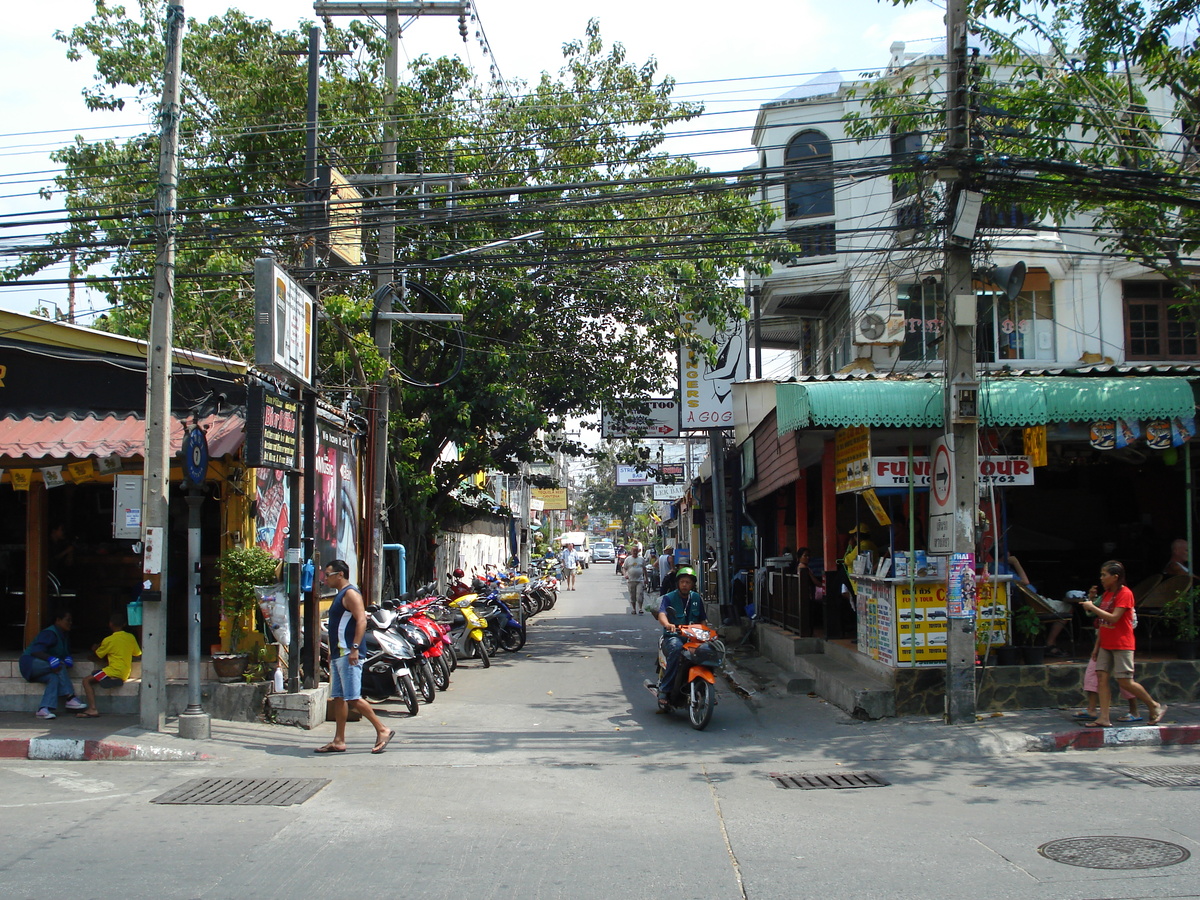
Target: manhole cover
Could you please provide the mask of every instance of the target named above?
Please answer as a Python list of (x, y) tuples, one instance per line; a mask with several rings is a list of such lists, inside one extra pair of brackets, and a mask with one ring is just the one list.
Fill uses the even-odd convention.
[(1038, 852), (1043, 856), (1054, 861), (1069, 865), (1097, 869), (1120, 870), (1153, 868), (1173, 865), (1187, 860), (1191, 854), (1184, 847), (1164, 841), (1132, 837), (1110, 836), (1089, 836), (1064, 839), (1049, 842), (1039, 847)]
[(1171, 787), (1177, 786), (1184, 787), (1200, 787), (1200, 766), (1190, 765), (1172, 766), (1117, 767), (1117, 771), (1149, 785)]
[(155, 798), (150, 802), (158, 804), (193, 805), (259, 805), (282, 806), (303, 803), (331, 781), (327, 779), (300, 778), (296, 779), (238, 779), (202, 778), (191, 780)]
[(806, 790), (864, 788), (886, 786), (890, 784), (876, 774), (868, 772), (838, 772), (825, 774), (786, 774), (772, 773), (768, 776), (781, 788)]

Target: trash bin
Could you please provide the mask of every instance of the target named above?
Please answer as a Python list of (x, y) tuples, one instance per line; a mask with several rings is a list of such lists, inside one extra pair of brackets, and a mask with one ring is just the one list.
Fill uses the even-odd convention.
[(142, 625), (142, 602), (140, 599), (127, 603), (127, 624), (132, 627), (137, 627)]

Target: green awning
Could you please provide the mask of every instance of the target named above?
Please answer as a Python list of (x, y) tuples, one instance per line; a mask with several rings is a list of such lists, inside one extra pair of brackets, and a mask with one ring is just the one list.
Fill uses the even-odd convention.
[[(1189, 379), (1169, 376), (1089, 377), (1035, 376), (1029, 377), (985, 378), (981, 385), (980, 424), (986, 426), (1021, 426), (1115, 418), (1142, 420), (1193, 416), (1196, 402)], [(939, 380), (865, 380), (777, 384), (776, 388), (777, 421), (779, 434), (809, 427), (842, 427), (854, 425), (897, 427), (943, 427), (943, 382)]]

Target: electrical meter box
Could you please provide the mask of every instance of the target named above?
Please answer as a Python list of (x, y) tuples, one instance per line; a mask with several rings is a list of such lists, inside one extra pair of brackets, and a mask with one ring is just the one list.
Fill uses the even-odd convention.
[(139, 475), (116, 475), (114, 481), (114, 502), (113, 537), (117, 539), (142, 540), (142, 530), (143, 477)]

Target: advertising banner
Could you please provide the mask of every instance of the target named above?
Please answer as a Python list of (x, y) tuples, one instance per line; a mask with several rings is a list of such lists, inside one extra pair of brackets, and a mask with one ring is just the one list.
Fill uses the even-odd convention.
[[(1025, 456), (990, 456), (978, 458), (978, 479), (980, 486), (1028, 486), (1034, 484), (1034, 465), (1031, 459)], [(874, 488), (887, 487), (908, 487), (908, 457), (871, 457), (870, 462), (870, 486)], [(920, 456), (913, 459), (914, 486), (918, 488), (929, 488), (932, 476), (932, 463), (929, 457)]]
[(567, 488), (546, 488), (532, 487), (531, 496), (543, 502), (543, 511), (566, 511), (568, 507)]
[(657, 480), (652, 474), (639, 470), (636, 466), (618, 465), (616, 469), (616, 486), (647, 486), (656, 484)]
[(865, 426), (853, 426), (836, 429), (835, 437), (835, 492), (842, 493), (859, 490), (870, 486), (870, 429)]

